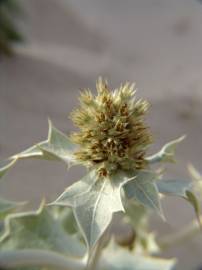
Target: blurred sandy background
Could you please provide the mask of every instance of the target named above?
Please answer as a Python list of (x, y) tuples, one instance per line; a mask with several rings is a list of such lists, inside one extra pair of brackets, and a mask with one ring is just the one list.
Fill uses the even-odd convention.
[[(94, 88), (97, 77), (101, 75), (107, 78), (112, 87), (116, 87), (122, 82), (128, 80), (137, 83), (139, 97), (145, 97), (151, 102), (152, 106), (148, 121), (154, 134), (155, 145), (150, 152), (157, 150), (166, 142), (183, 134), (187, 134), (187, 140), (178, 147), (178, 165), (168, 166), (168, 177), (188, 177), (186, 170), (187, 163), (191, 161), (198, 169), (202, 170), (202, 17), (202, 5), (200, 1), (194, 0), (69, 0), (21, 0), (26, 15), (21, 26), (27, 41), (17, 48), (17, 54), (15, 58), (0, 58), (0, 155), (1, 159), (20, 151), (45, 138), (47, 134), (47, 118), (50, 116), (55, 126), (68, 133), (73, 127), (67, 116), (77, 102), (77, 96), (80, 89), (84, 87)], [(37, 203), (45, 196), (48, 200), (53, 199), (62, 192), (64, 188), (79, 177), (82, 172), (77, 169), (73, 169), (67, 174), (63, 164), (32, 161), (19, 162), (12, 171), (8, 173), (1, 185), (1, 194), (10, 199), (27, 200)], [(164, 207), (168, 223), (164, 223), (157, 219), (153, 228), (162, 232), (171, 232), (177, 228), (179, 229), (194, 217), (191, 207), (182, 200), (171, 198), (165, 200)], [(181, 260), (178, 269), (188, 270), (198, 269), (202, 262), (202, 237), (198, 237), (191, 242), (179, 248), (172, 249), (166, 256), (176, 256)]]

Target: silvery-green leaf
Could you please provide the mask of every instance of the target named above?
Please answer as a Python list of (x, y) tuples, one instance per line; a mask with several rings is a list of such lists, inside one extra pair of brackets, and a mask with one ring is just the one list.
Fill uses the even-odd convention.
[(201, 203), (202, 199), (202, 175), (190, 164), (188, 167), (188, 169), (193, 181), (192, 184), (192, 186), (193, 192), (190, 192), (190, 191), (186, 194), (189, 202), (192, 203), (192, 204), (194, 208), (199, 222), (202, 228), (202, 226), (200, 216), (200, 207), (199, 200)]
[(159, 192), (157, 186), (155, 182), (156, 178), (156, 174), (153, 173), (148, 171), (140, 171), (133, 180), (130, 181), (124, 185), (124, 190), (126, 198), (130, 200), (134, 200), (134, 201), (139, 203), (145, 207), (155, 211), (164, 219), (164, 217), (160, 202), (159, 196)]
[(46, 144), (39, 145), (40, 150), (43, 152), (43, 153), (45, 157), (48, 153), (49, 154), (57, 159), (60, 159), (68, 163), (68, 162), (72, 160), (72, 155), (75, 149), (75, 146), (70, 140), (67, 136), (57, 129), (52, 125), (51, 121), (49, 121), (49, 126), (48, 143)]
[(123, 185), (129, 179), (122, 173), (118, 173), (110, 177), (111, 178), (105, 177), (106, 178), (99, 177), (95, 171), (91, 171), (91, 172), (78, 182), (77, 182), (65, 190), (65, 191), (53, 204), (66, 206), (64, 205), (72, 206), (76, 219), (85, 239), (87, 244), (89, 248), (93, 247), (104, 232), (110, 223), (114, 212), (123, 211), (123, 207), (121, 199), (120, 190)]
[(193, 180), (200, 181), (198, 182), (202, 181), (202, 176), (191, 163), (190, 165), (189, 163), (188, 168), (189, 172)]
[(4, 269), (27, 270), (85, 270), (85, 258), (83, 259), (72, 257), (66, 256), (57, 252), (48, 250), (34, 249), (22, 249), (20, 250), (9, 250), (0, 252), (0, 270)]
[(177, 196), (181, 197), (185, 199), (191, 204), (194, 209), (195, 212), (198, 219), (199, 220), (200, 220), (199, 215), (200, 217), (200, 206), (198, 200), (196, 196), (192, 191), (193, 187), (193, 184), (190, 182), (181, 180), (173, 179), (171, 180), (158, 181), (157, 183), (158, 189), (160, 193), (173, 196)]
[(51, 211), (56, 219), (58, 219), (61, 224), (67, 232), (69, 234), (73, 234), (77, 233), (78, 234), (79, 232), (73, 212), (72, 208), (64, 206), (60, 206), (56, 205), (58, 206), (50, 206), (51, 210)]
[(5, 221), (5, 227), (4, 232), (0, 240), (0, 250), (3, 251), (10, 250), (33, 249), (42, 249), (56, 251), (63, 254), (67, 255), (76, 256), (83, 256), (84, 252), (85, 252), (84, 247), (78, 240), (76, 236), (68, 235), (63, 227), (58, 220), (54, 218), (50, 211), (42, 205), (37, 211), (21, 213), (12, 214), (8, 215)]
[(46, 141), (41, 142), (33, 146), (32, 146), (29, 148), (13, 156), (12, 158), (21, 159), (33, 158), (42, 159), (46, 159), (46, 158), (43, 154), (42, 149), (41, 151), (40, 147), (46, 146), (48, 143), (47, 139)]
[(1, 198), (0, 199), (0, 221), (5, 218), (5, 216), (17, 209), (19, 207), (23, 205), (25, 203), (20, 203), (12, 201), (9, 201), (5, 199)]
[(153, 155), (146, 158), (147, 161), (151, 164), (158, 162), (174, 162), (175, 160), (175, 156), (176, 146), (185, 139), (185, 135), (180, 137), (179, 138), (168, 143), (164, 145), (160, 151)]
[(174, 270), (174, 269), (176, 262), (174, 259), (162, 259), (155, 257), (146, 256), (135, 254), (126, 249), (123, 248), (118, 246), (113, 242), (111, 242), (109, 246), (104, 250), (101, 258), (99, 262), (98, 269), (107, 270), (161, 270)]
[(182, 180), (176, 179), (172, 179), (168, 180), (163, 180), (159, 181), (156, 183), (158, 188), (159, 192), (163, 194), (171, 195), (183, 197), (186, 197), (186, 191), (191, 189), (192, 185), (190, 182)]
[(39, 143), (18, 154), (13, 157), (16, 158), (33, 158), (33, 157), (37, 158), (58, 160), (62, 160), (66, 162), (67, 163), (72, 160), (72, 155), (75, 149), (75, 146), (70, 140), (67, 136), (57, 129), (52, 125), (51, 121), (49, 121), (49, 126), (48, 139), (45, 141)]
[(12, 159), (14, 160), (5, 160), (0, 162), (0, 178), (5, 174), (6, 174), (9, 169), (15, 164), (16, 160), (17, 159)]
[(198, 199), (194, 193), (192, 191), (188, 190), (187, 192), (186, 190), (186, 195), (185, 199), (192, 205), (195, 211), (196, 216), (200, 225), (201, 226), (202, 226), (200, 216), (200, 205)]
[(189, 164), (188, 169), (190, 174), (193, 181), (192, 183), (194, 192), (197, 194), (198, 194), (199, 200), (201, 200), (202, 202), (202, 175), (195, 169), (193, 165)]
[(70, 139), (64, 134), (53, 126), (50, 120), (49, 123), (49, 128), (48, 139), (37, 144), (27, 149), (22, 152), (15, 155), (10, 158), (9, 160), (3, 161), (0, 164), (0, 177), (1, 177), (15, 164), (18, 159), (23, 159), (34, 158), (48, 160), (61, 160), (65, 162), (68, 166), (73, 163), (73, 153), (76, 147), (75, 144), (71, 143)]

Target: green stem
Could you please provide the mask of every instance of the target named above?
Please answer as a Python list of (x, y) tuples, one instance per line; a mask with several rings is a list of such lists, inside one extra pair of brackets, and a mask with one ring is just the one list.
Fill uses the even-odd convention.
[[(194, 237), (198, 234), (202, 232), (197, 220), (196, 222), (195, 220), (188, 225), (180, 231), (167, 236), (159, 240), (159, 245), (162, 250), (165, 250), (177, 245), (179, 245), (185, 242), (186, 242)], [(202, 221), (202, 216), (199, 217), (200, 221), (201, 223)]]
[(3, 269), (10, 269), (20, 267), (26, 267), (30, 266), (41, 267), (48, 267), (52, 269), (61, 270), (81, 270), (85, 268), (85, 265), (83, 261), (78, 259), (72, 259), (66, 258), (66, 257), (51, 251), (39, 250), (29, 249), (31, 250), (4, 251), (0, 252), (0, 268)]

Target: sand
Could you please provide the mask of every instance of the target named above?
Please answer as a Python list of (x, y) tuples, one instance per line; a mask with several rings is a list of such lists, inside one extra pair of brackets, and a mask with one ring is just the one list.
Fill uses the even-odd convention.
[[(148, 121), (154, 134), (155, 144), (151, 151), (155, 151), (166, 142), (183, 134), (187, 134), (187, 138), (179, 148), (177, 157), (179, 161), (177, 165), (171, 165), (167, 174), (170, 177), (188, 177), (186, 170), (187, 163), (191, 162), (202, 172), (202, 145), (201, 141), (202, 127), (202, 64), (201, 50), (202, 46), (202, 6), (200, 1), (167, 0), (105, 0), (101, 1), (87, 0), (73, 0), (69, 1), (57, 0), (24, 0), (23, 3), (26, 16), (22, 25), (26, 40), (25, 44), (16, 48), (16, 56), (10, 59), (0, 58), (0, 154), (1, 160), (45, 138), (47, 134), (47, 118), (50, 117), (55, 125), (62, 130), (68, 133), (73, 127), (67, 116), (77, 103), (78, 92), (84, 87), (94, 88), (95, 81), (99, 75), (106, 77), (110, 83), (114, 87), (127, 80), (137, 83), (139, 97), (147, 98), (152, 105)], [(21, 162), (5, 177), (5, 181), (1, 183), (1, 194), (11, 199), (22, 200), (31, 200), (36, 206), (44, 195), (49, 201), (60, 194), (66, 186), (79, 178), (83, 172), (73, 168), (68, 174), (63, 164), (31, 161)], [(164, 206), (168, 224), (163, 223), (157, 219), (154, 228), (163, 232), (170, 232), (182, 226), (194, 217), (191, 209), (183, 200), (173, 199), (166, 199)], [(171, 251), (165, 256), (177, 256), (181, 259), (178, 269), (193, 269), (201, 264), (202, 238), (198, 238), (180, 248)]]

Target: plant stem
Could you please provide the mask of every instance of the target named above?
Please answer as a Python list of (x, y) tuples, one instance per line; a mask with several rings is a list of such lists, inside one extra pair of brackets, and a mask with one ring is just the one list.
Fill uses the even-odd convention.
[[(108, 233), (107, 233), (105, 232), (104, 234), (99, 240), (95, 248), (91, 254), (89, 254), (89, 256), (87, 264), (87, 270), (95, 270), (99, 262), (99, 258), (100, 258), (104, 243), (106, 242), (108, 237), (109, 237)], [(108, 230), (106, 231), (108, 232)]]
[(20, 267), (34, 266), (41, 267), (49, 267), (53, 269), (60, 270), (80, 270), (85, 268), (84, 262), (82, 260), (76, 259), (71, 259), (56, 253), (56, 252), (41, 250), (30, 249), (30, 250), (7, 251), (4, 251), (0, 252), (0, 268), (3, 269), (10, 269)]
[[(161, 249), (164, 250), (168, 249), (176, 245), (178, 245), (183, 243), (191, 239), (195, 236), (201, 232), (202, 234), (202, 231), (197, 221), (193, 220), (190, 224), (185, 227), (180, 231), (176, 233), (174, 233), (165, 237), (158, 241), (160, 242), (158, 243)], [(201, 223), (202, 221), (202, 216), (199, 217), (200, 221)]]

